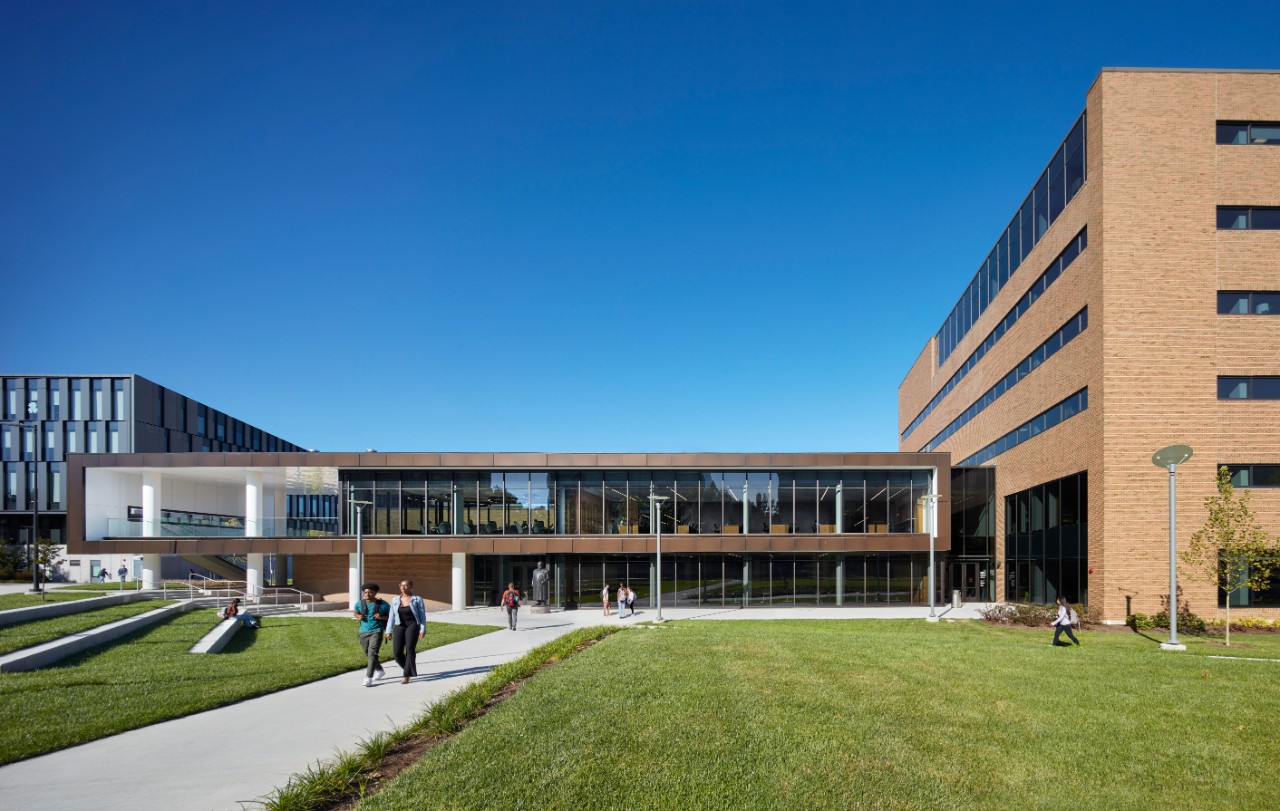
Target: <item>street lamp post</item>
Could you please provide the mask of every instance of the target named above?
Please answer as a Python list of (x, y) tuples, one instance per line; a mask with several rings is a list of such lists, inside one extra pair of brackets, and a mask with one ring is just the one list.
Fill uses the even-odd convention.
[(1152, 462), (1155, 466), (1167, 469), (1169, 474), (1169, 577), (1170, 584), (1169, 617), (1170, 638), (1159, 646), (1162, 650), (1185, 651), (1185, 645), (1180, 644), (1177, 637), (1177, 615), (1178, 611), (1177, 596), (1176, 561), (1176, 472), (1177, 466), (1187, 461), (1193, 454), (1192, 448), (1185, 445), (1173, 445), (1161, 449), (1153, 455)]
[[(39, 488), (39, 464), (34, 462), (31, 492), (32, 508), (32, 527), (29, 539), (30, 550), (29, 555), (32, 571), (32, 592), (40, 592), (39, 566), (37, 562), (38, 544)], [(28, 420), (12, 420), (0, 421), (0, 425), (15, 425), (24, 433), (28, 427), (32, 432), (32, 442), (33, 458), (39, 441), (38, 430), (38, 405), (34, 402), (28, 402)], [(26, 438), (20, 435), (19, 443)]]
[(929, 526), (929, 571), (928, 578), (929, 600), (929, 614), (927, 620), (931, 622), (937, 622), (938, 618), (935, 611), (936, 594), (935, 573), (936, 566), (935, 559), (935, 552), (937, 532), (937, 518), (936, 514), (939, 497), (938, 493), (931, 493), (920, 496), (919, 500), (925, 507), (924, 514)]
[(657, 600), (656, 622), (663, 622), (662, 611), (662, 594), (661, 587), (662, 565), (662, 532), (661, 528), (662, 516), (662, 503), (669, 499), (669, 497), (650, 494), (651, 506), (656, 514), (656, 562), (657, 566), (655, 582), (655, 589)]
[(353, 608), (358, 599), (359, 590), (363, 588), (363, 564), (362, 531), (363, 523), (362, 516), (364, 507), (372, 505), (370, 501), (358, 501), (354, 499), (354, 485), (349, 485), (349, 494), (348, 505), (354, 507), (356, 511), (356, 583), (357, 595), (352, 602)]

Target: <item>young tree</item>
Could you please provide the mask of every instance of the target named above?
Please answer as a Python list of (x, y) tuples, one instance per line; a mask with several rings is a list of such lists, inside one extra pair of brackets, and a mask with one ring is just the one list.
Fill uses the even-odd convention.
[[(35, 552), (36, 558), (35, 563), (43, 579), (47, 582), (48, 578), (55, 572), (62, 561), (58, 545), (52, 540), (48, 538), (38, 538)], [(41, 586), (41, 601), (45, 599), (46, 590)]]
[(1230, 613), (1231, 593), (1240, 588), (1261, 589), (1268, 586), (1272, 572), (1280, 565), (1280, 550), (1273, 539), (1261, 529), (1249, 508), (1251, 493), (1246, 490), (1240, 498), (1235, 497), (1229, 469), (1223, 465), (1218, 471), (1217, 494), (1206, 498), (1205, 503), (1208, 514), (1205, 524), (1193, 534), (1190, 542), (1179, 556), (1189, 577), (1212, 583), (1227, 593), (1226, 608), (1226, 645), (1230, 646)]

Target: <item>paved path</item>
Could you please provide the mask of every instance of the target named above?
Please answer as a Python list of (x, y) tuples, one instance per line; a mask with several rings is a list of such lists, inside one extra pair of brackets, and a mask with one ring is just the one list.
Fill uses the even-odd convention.
[[(422, 713), (423, 706), (574, 628), (606, 623), (629, 624), (656, 618), (654, 609), (639, 610), (633, 619), (605, 618), (599, 610), (583, 610), (535, 616), (522, 609), (518, 632), (507, 631), (504, 616), (495, 608), (431, 614), (430, 620), (461, 624), (502, 625), (499, 631), (418, 654), (419, 677), (406, 686), (400, 683), (401, 672), (394, 662), (386, 663), (387, 678), (370, 688), (362, 687), (362, 670), (125, 733), (0, 768), (0, 797), (8, 808), (166, 810), (175, 809), (230, 811), (265, 795), (307, 766), (350, 748), (373, 733), (402, 725)], [(663, 609), (664, 619), (923, 618), (928, 609), (905, 607), (878, 608), (776, 608), (743, 610)], [(944, 613), (944, 618), (972, 618), (980, 605)], [(352, 659), (360, 660), (353, 632)]]

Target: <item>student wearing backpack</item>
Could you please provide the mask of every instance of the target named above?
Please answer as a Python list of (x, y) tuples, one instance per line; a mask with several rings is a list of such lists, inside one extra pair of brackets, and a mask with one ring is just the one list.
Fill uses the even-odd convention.
[(385, 674), (380, 662), (380, 649), (390, 613), (390, 605), (385, 601), (377, 597), (379, 586), (375, 583), (367, 583), (362, 585), (362, 598), (354, 607), (352, 613), (355, 618), (360, 620), (358, 638), (367, 658), (366, 674), (363, 685), (370, 688), (375, 680), (383, 678)]
[(1057, 601), (1057, 616), (1053, 622), (1055, 629), (1052, 645), (1056, 646), (1061, 645), (1066, 646), (1065, 642), (1059, 643), (1059, 636), (1064, 631), (1071, 642), (1078, 646), (1079, 642), (1074, 635), (1072, 629), (1073, 620), (1072, 616), (1073, 612), (1064, 596), (1058, 596)]
[(509, 629), (515, 632), (517, 621), (517, 614), (521, 597), (520, 593), (516, 588), (514, 583), (509, 583), (501, 598), (501, 604), (505, 609), (508, 615), (509, 623)]

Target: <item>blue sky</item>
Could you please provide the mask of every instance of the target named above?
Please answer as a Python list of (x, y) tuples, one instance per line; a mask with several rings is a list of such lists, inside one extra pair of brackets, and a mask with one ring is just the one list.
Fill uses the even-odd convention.
[(138, 373), (305, 446), (328, 450), (843, 451), (896, 449), (896, 388), (1084, 106), (1085, 93), (1102, 66), (1276, 68), (1280, 5), (1262, 2), (1125, 4), (929, 3), (164, 3), (9, 3), (0, 40), (0, 372)]

